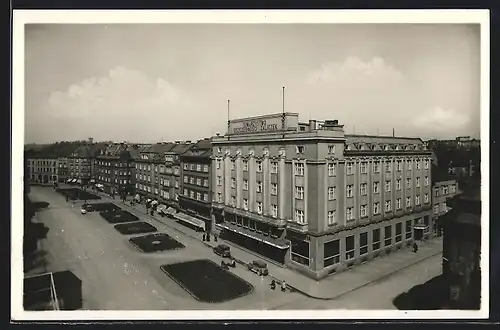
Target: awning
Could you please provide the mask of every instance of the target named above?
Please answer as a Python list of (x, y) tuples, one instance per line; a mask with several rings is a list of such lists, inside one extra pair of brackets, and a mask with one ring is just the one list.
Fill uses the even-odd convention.
[(70, 183), (72, 180), (73, 179), (68, 179), (66, 182), (66, 183)]
[(168, 214), (175, 215), (177, 213), (176, 209), (172, 208), (173, 207), (168, 207), (166, 211), (164, 211)]
[(414, 226), (414, 229), (420, 230), (424, 230), (428, 228), (428, 225), (422, 224), (418, 224)]
[(204, 230), (205, 230), (205, 223), (204, 221), (193, 217), (183, 213), (179, 212), (175, 214), (175, 218), (181, 221), (183, 221), (191, 224)]
[(281, 249), (288, 249), (289, 247), (287, 243), (286, 245), (286, 242), (271, 238), (267, 239), (263, 239), (254, 235), (253, 235), (249, 232), (245, 231), (243, 228), (235, 227), (234, 227), (230, 224), (215, 224), (216, 226), (242, 235), (261, 242), (272, 246)]
[(167, 208), (167, 206), (163, 204), (159, 204), (161, 205), (158, 205), (157, 210), (160, 211), (164, 212)]
[(77, 179), (74, 179), (73, 178), (72, 183), (76, 183), (77, 181)]

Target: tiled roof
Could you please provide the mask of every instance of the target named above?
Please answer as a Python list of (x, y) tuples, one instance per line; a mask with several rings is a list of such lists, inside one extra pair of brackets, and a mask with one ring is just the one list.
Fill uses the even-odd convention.
[(346, 135), (346, 150), (349, 151), (398, 151), (411, 151), (426, 150), (425, 143), (419, 138), (408, 138), (402, 137), (382, 136), (358, 135)]

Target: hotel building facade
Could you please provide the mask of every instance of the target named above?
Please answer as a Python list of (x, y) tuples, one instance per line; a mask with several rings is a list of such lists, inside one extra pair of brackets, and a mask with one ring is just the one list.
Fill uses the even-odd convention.
[(212, 138), (212, 216), (221, 237), (254, 251), (266, 258), (293, 268), (310, 277), (318, 279), (412, 244), (415, 237), (423, 237), (423, 232), (432, 225), (430, 152), (421, 139), (411, 138), (346, 135), (337, 120), (300, 123), (297, 113), (278, 114), (233, 120), (228, 123), (228, 134)]

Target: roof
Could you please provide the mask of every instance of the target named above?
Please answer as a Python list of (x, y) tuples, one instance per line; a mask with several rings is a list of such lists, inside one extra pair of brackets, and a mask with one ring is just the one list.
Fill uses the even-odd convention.
[(207, 138), (207, 139), (200, 140), (198, 141), (194, 144), (189, 147), (185, 152), (181, 154), (181, 157), (210, 157), (212, 153), (212, 144), (211, 139)]
[(360, 135), (345, 135), (346, 139), (346, 150), (349, 151), (423, 151), (427, 150), (425, 143), (419, 138), (408, 138), (402, 137), (382, 136)]
[(27, 150), (26, 156), (30, 158), (50, 158), (69, 157), (74, 151), (86, 142), (78, 141), (70, 142), (62, 141), (64, 142), (59, 142), (52, 144), (46, 146), (41, 148), (36, 148)]

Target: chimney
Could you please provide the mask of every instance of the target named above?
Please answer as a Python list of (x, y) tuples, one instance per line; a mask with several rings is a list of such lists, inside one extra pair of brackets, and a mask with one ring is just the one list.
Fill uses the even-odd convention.
[(88, 140), (88, 142), (91, 146), (93, 143), (93, 137), (89, 137)]
[(312, 131), (316, 129), (316, 120), (309, 120), (309, 130)]

